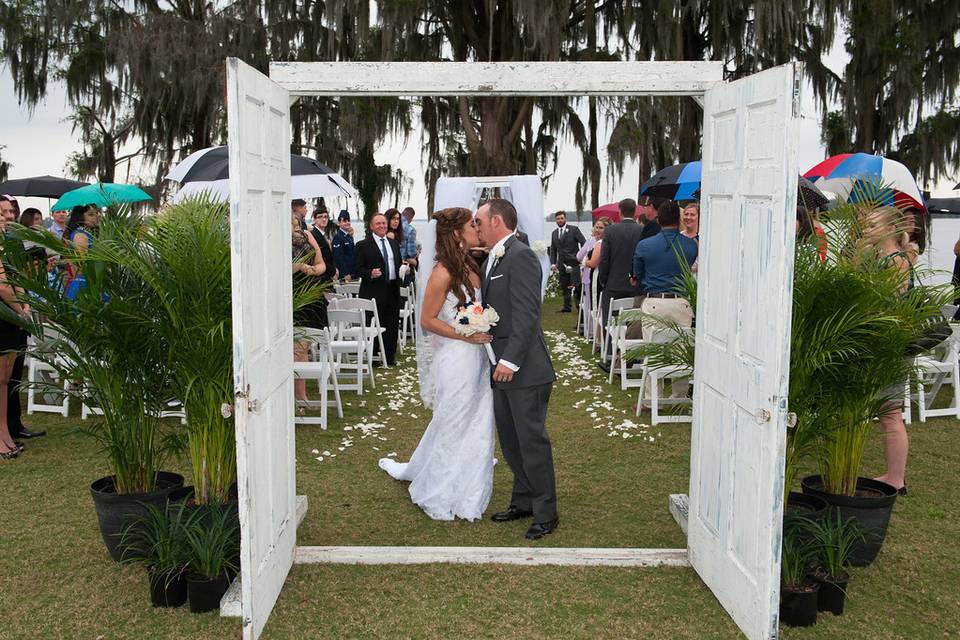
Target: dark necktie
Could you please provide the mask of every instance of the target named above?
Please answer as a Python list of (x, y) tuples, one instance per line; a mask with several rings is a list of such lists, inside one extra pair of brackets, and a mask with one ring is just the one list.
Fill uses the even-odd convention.
[(385, 269), (388, 273), (388, 280), (393, 280), (393, 275), (390, 266), (387, 251), (387, 249), (384, 237), (381, 237), (380, 240)]

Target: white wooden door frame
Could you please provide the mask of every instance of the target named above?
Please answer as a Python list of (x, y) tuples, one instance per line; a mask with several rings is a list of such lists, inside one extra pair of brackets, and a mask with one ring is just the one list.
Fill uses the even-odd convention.
[[(291, 105), (300, 96), (406, 96), (435, 95), (492, 96), (592, 96), (615, 95), (655, 96), (692, 96), (702, 107), (705, 91), (723, 82), (723, 62), (445, 62), (272, 62), (270, 66), (270, 78), (289, 92)], [(296, 562), (401, 563), (444, 562), (448, 563), (507, 562), (520, 564), (603, 565), (636, 566), (687, 565), (686, 550), (670, 549), (550, 549), (511, 548), (349, 547), (297, 547)]]

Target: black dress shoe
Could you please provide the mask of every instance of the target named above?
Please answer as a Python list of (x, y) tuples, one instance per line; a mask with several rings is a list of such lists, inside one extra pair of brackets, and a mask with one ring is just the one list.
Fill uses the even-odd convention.
[(46, 435), (46, 431), (32, 431), (25, 428), (15, 433), (11, 433), (11, 437), (28, 439), (31, 438), (41, 437)]
[(568, 308), (563, 308), (559, 310), (558, 309), (558, 313), (571, 313), (572, 311), (572, 309)]
[(608, 362), (602, 361), (598, 363), (599, 368), (605, 372), (609, 373), (610, 371), (610, 365)]
[(560, 522), (558, 517), (550, 521), (543, 523), (533, 523), (526, 533), (525, 538), (529, 540), (537, 540), (554, 531)]
[(523, 510), (518, 508), (511, 504), (505, 511), (495, 513), (491, 516), (491, 520), (495, 522), (504, 522), (531, 517), (533, 516), (533, 512), (528, 510)]

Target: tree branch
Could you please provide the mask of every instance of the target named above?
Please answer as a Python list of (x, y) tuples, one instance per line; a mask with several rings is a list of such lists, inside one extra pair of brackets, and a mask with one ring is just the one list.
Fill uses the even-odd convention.
[(481, 142), (477, 131), (473, 123), (469, 113), (469, 106), (465, 96), (460, 96), (457, 98), (458, 110), (462, 127), (465, 134), (468, 145), (473, 152), (481, 148)]
[(528, 114), (532, 108), (533, 102), (532, 97), (525, 97), (522, 103), (520, 109), (514, 122), (504, 139), (503, 149), (510, 149), (522, 130)]

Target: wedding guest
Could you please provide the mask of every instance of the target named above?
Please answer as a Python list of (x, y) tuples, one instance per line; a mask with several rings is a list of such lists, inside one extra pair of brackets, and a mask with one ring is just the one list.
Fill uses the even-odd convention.
[[(635, 297), (636, 287), (630, 280), (633, 262), (633, 255), (643, 231), (634, 218), (637, 205), (633, 199), (627, 198), (618, 203), (621, 219), (618, 223), (608, 226), (603, 233), (598, 270), (598, 282), (602, 285), (601, 308), (602, 312), (601, 321), (606, 323), (609, 313), (610, 301), (614, 299)], [(609, 372), (610, 362), (601, 362), (599, 367)]]
[(530, 246), (528, 235), (522, 231), (518, 228), (515, 232), (515, 235), (520, 242), (528, 246)]
[(370, 220), (370, 235), (356, 244), (357, 271), (362, 280), (360, 287), (359, 297), (376, 301), (378, 319), (383, 330), (383, 342), (386, 361), (389, 366), (394, 366), (399, 326), (400, 299), (398, 270), (401, 262), (399, 245), (396, 240), (387, 238), (388, 226), (386, 215), (377, 212)]
[(593, 270), (599, 262), (599, 256), (602, 239), (603, 231), (610, 222), (610, 218), (604, 217), (599, 219), (594, 223), (590, 237), (586, 239), (576, 256), (581, 265), (581, 304), (584, 308), (586, 320), (584, 328), (584, 336), (593, 336), (592, 303), (592, 276)]
[[(682, 284), (683, 266), (690, 267), (698, 257), (698, 246), (696, 241), (679, 233), (680, 209), (675, 201), (665, 201), (658, 207), (658, 219), (662, 229), (657, 235), (640, 241), (635, 250), (633, 262), (633, 273), (636, 281), (641, 282), (645, 295), (640, 308), (643, 314), (641, 322), (645, 336), (664, 329), (654, 318), (671, 321), (682, 327), (691, 327), (694, 313), (690, 302), (684, 297)], [(673, 381), (670, 398), (686, 398), (689, 382), (686, 377)]]
[[(862, 220), (863, 236), (864, 241), (873, 244), (886, 267), (899, 273), (902, 280), (902, 290), (906, 291), (911, 285), (911, 274), (918, 247), (911, 238), (913, 222), (896, 208), (885, 206), (865, 214)], [(903, 382), (887, 390), (884, 395), (898, 398), (889, 403), (884, 414), (879, 417), (879, 428), (883, 436), (883, 444), (886, 467), (885, 473), (875, 479), (886, 483), (897, 489), (900, 495), (907, 495), (905, 472), (909, 449), (909, 440), (902, 413), (902, 397)]]
[(653, 199), (649, 196), (641, 196), (638, 201), (638, 205), (641, 215), (641, 222), (643, 226), (643, 231), (640, 239), (652, 237), (659, 233), (661, 228), (658, 222), (658, 209)]
[(551, 266), (551, 271), (558, 274), (558, 278), (563, 298), (563, 306), (560, 312), (572, 312), (571, 293), (573, 293), (574, 303), (579, 305), (582, 288), (579, 277), (574, 278), (574, 271), (580, 263), (576, 256), (585, 240), (579, 228), (567, 226), (565, 212), (557, 211), (554, 215), (556, 227), (552, 233), (548, 254)]
[(402, 240), (400, 243), (401, 259), (411, 267), (411, 270), (417, 268), (417, 260), (418, 256), (416, 231), (412, 224), (415, 214), (415, 210), (408, 206), (402, 211)]
[[(99, 221), (99, 210), (93, 205), (82, 205), (73, 207), (65, 232), (69, 245), (81, 255), (87, 252), (94, 242), (94, 233)], [(73, 300), (79, 292), (86, 287), (86, 278), (76, 264), (67, 264), (67, 281), (64, 295), (69, 300)]]
[(326, 267), (321, 281), (327, 282), (337, 277), (335, 262), (331, 242), (334, 226), (330, 224), (329, 213), (326, 209), (318, 209), (314, 211), (313, 225), (310, 231), (320, 250), (321, 256)]
[[(291, 217), (291, 235), (293, 282), (294, 293), (316, 282), (325, 274), (327, 269), (319, 246), (313, 235), (301, 229), (299, 217), (294, 213)], [(296, 310), (294, 318), (294, 326), (318, 329), (328, 326), (325, 301), (318, 300)], [(294, 343), (294, 362), (306, 362), (308, 358), (310, 341), (297, 339)], [(306, 379), (296, 378), (294, 382), (295, 400), (299, 402), (307, 400)], [(302, 416), (305, 412), (305, 407), (297, 406), (297, 413)]]
[[(23, 351), (26, 345), (27, 333), (15, 324), (0, 317), (0, 459), (15, 459), (18, 453), (23, 451), (23, 446), (18, 440), (22, 438), (38, 437), (46, 434), (42, 431), (31, 431), (22, 425), (19, 397), (19, 387), (23, 366)], [(16, 314), (25, 315), (29, 313), (29, 305), (20, 302), (19, 292), (8, 283), (6, 275), (9, 265), (0, 261), (0, 300)], [(8, 196), (0, 196), (0, 233), (5, 232), (8, 224), (16, 219), (16, 210)], [(20, 362), (20, 369), (14, 379), (14, 371), (18, 358)]]
[(306, 222), (307, 206), (306, 201), (300, 198), (291, 200), (291, 205), (292, 213), (297, 217), (300, 228), (304, 231), (308, 231), (308, 226)]
[(357, 278), (357, 272), (354, 241), (349, 212), (345, 210), (341, 210), (338, 216), (338, 228), (334, 235), (331, 244), (336, 266), (340, 277), (348, 281)]
[(683, 207), (681, 220), (682, 224), (680, 233), (685, 236), (699, 242), (699, 229), (700, 207), (699, 203), (695, 202), (690, 202)]
[(68, 211), (58, 210), (51, 213), (53, 221), (48, 230), (55, 235), (62, 238), (65, 234), (68, 221), (70, 214)]
[(402, 234), (403, 230), (402, 225), (402, 217), (399, 210), (395, 208), (389, 208), (383, 213), (387, 217), (388, 227), (387, 237), (392, 240), (395, 240), (402, 245)]

